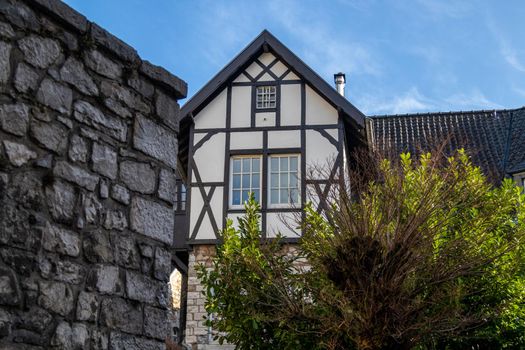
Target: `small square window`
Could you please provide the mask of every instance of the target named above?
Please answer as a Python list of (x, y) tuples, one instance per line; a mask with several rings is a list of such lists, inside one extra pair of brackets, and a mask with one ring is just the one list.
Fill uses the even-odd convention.
[(276, 108), (276, 86), (260, 86), (256, 88), (256, 105), (257, 109)]
[(174, 208), (176, 212), (185, 212), (186, 208), (186, 193), (187, 195), (186, 187), (182, 181), (181, 180), (177, 180), (175, 186)]

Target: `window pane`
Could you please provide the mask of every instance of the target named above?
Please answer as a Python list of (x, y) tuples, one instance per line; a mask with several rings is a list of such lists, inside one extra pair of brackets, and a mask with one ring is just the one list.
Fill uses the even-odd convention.
[(254, 196), (256, 202), (260, 202), (260, 194), (259, 196), (260, 191), (258, 190), (253, 190)]
[(273, 172), (277, 172), (279, 169), (279, 159), (275, 157), (271, 157), (271, 171)]
[(242, 191), (242, 203), (244, 203), (244, 202), (249, 200), (249, 195), (250, 191), (248, 190), (244, 190), (246, 191)]
[(240, 173), (241, 171), (241, 160), (239, 159), (234, 159), (233, 162), (233, 172), (236, 173)]
[(298, 202), (298, 190), (296, 189), (292, 189), (290, 192), (291, 202), (295, 204), (299, 203)]
[(294, 188), (298, 186), (298, 178), (297, 173), (290, 173), (290, 187), (292, 187)]
[(233, 179), (232, 188), (234, 189), (238, 189), (240, 188), (241, 180), (241, 175), (239, 174), (235, 174), (237, 175), (233, 175)]
[(233, 193), (232, 200), (232, 204), (235, 205), (239, 205), (241, 204), (240, 197), (240, 193), (242, 193), (238, 190), (234, 190)]
[(260, 159), (258, 158), (253, 158), (252, 161), (252, 172), (260, 172)]
[(281, 189), (280, 192), (280, 203), (288, 203), (289, 197), (288, 190), (286, 189)]
[(250, 185), (250, 175), (248, 174), (243, 174), (242, 177), (242, 188), (245, 189), (249, 189)]
[(298, 167), (298, 157), (290, 157), (290, 170), (292, 171), (296, 171), (298, 170), (297, 165)]
[(251, 185), (252, 189), (259, 188), (260, 188), (260, 176), (259, 174), (255, 174), (253, 175), (252, 176), (252, 181)]
[(270, 194), (271, 200), (271, 204), (278, 204), (279, 202), (279, 190), (271, 190), (271, 196)]
[(288, 186), (288, 173), (281, 173), (280, 176), (280, 187), (283, 188), (287, 188)]
[(277, 188), (279, 185), (279, 177), (278, 173), (272, 173), (271, 176), (271, 187), (273, 188)]
[(280, 171), (287, 171), (288, 169), (288, 157), (281, 157), (280, 160)]
[(243, 173), (251, 172), (250, 171), (250, 159), (248, 158), (243, 158), (242, 160), (243, 166), (242, 164), (242, 169)]

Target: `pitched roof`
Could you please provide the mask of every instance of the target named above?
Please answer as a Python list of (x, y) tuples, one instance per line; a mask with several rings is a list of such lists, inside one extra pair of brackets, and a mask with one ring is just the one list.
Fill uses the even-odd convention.
[(472, 158), (474, 163), (482, 168), (487, 176), (494, 181), (500, 181), (505, 175), (525, 171), (525, 107), (509, 110), (487, 110), (466, 112), (462, 111), (456, 112), (375, 116), (367, 117), (367, 133), (370, 144), (377, 149), (384, 152), (392, 150), (397, 153), (406, 152), (417, 154), (432, 146), (448, 139), (449, 150), (453, 150), (461, 147), (465, 148)]
[(238, 73), (250, 63), (255, 58), (263, 52), (269, 50), (273, 53), (310, 84), (312, 88), (322, 95), (332, 104), (343, 112), (359, 127), (364, 127), (365, 119), (365, 115), (354, 106), (308, 66), (289, 49), (267, 30), (263, 30), (255, 39), (189, 100), (181, 107), (181, 115), (183, 118), (191, 114), (196, 115), (200, 108), (201, 108), (226, 86), (229, 81), (235, 78)]

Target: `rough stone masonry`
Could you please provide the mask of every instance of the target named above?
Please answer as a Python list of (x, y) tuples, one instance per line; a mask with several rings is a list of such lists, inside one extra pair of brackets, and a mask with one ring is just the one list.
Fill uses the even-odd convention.
[(167, 334), (168, 278), (172, 268), (172, 252), (174, 219), (169, 188), (164, 182), (172, 183), (176, 166), (179, 108), (177, 100), (186, 96), (186, 83), (165, 70), (139, 58), (134, 49), (58, 0), (0, 0), (0, 349), (163, 349)]

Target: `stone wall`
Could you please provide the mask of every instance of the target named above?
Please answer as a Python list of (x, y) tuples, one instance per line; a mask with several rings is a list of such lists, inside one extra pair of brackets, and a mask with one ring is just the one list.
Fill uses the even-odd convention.
[(167, 335), (168, 279), (172, 270), (174, 170), (176, 166), (179, 107), (176, 100), (186, 96), (186, 84), (163, 69), (140, 59), (135, 50), (58, 0), (0, 0), (0, 349), (162, 349)]

